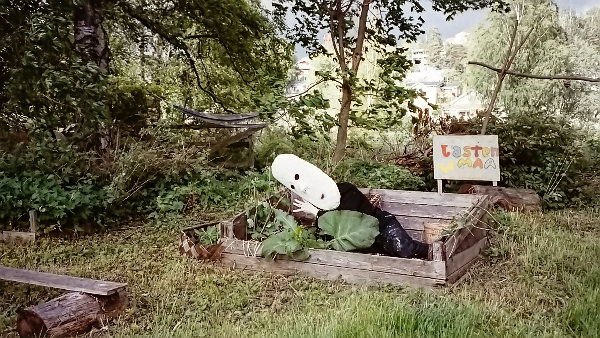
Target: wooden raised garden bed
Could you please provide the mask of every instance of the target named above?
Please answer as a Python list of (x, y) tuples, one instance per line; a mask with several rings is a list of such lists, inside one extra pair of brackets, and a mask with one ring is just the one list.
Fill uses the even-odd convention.
[[(340, 278), (346, 282), (364, 284), (395, 284), (422, 287), (430, 287), (455, 284), (464, 276), (468, 269), (476, 260), (480, 252), (487, 245), (486, 225), (489, 203), (489, 198), (485, 195), (440, 194), (432, 192), (421, 192), (373, 189), (360, 189), (369, 197), (377, 196), (381, 208), (395, 215), (402, 225), (414, 239), (425, 241), (430, 237), (430, 230), (438, 230), (442, 227), (451, 233), (437, 238), (433, 243), (433, 260), (409, 259), (373, 254), (316, 249), (310, 249), (310, 256), (307, 260), (299, 261), (280, 256), (273, 262), (260, 256), (261, 243), (248, 239), (248, 215), (252, 215), (253, 209), (241, 213), (232, 219), (219, 223), (222, 247), (221, 264), (240, 269), (278, 273), (287, 275), (301, 273), (320, 279), (334, 280)], [(182, 238), (187, 238), (182, 232)]]

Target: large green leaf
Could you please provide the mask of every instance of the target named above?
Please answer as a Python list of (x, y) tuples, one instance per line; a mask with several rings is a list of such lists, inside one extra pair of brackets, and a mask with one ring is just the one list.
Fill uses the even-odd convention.
[(266, 258), (274, 258), (275, 254), (279, 254), (292, 256), (294, 253), (303, 249), (302, 245), (299, 241), (294, 238), (294, 233), (287, 230), (285, 230), (279, 233), (271, 235), (270, 237), (263, 241), (262, 252), (261, 250), (262, 255)]
[(275, 214), (275, 220), (283, 227), (281, 228), (287, 229), (293, 232), (297, 231), (298, 225), (296, 221), (293, 216), (279, 209), (273, 209), (273, 210)]
[(375, 217), (355, 211), (343, 210), (330, 211), (322, 215), (318, 220), (318, 226), (322, 229), (321, 233), (335, 237), (331, 242), (332, 249), (342, 251), (347, 251), (370, 247), (374, 242), (376, 237), (379, 233), (379, 222)]

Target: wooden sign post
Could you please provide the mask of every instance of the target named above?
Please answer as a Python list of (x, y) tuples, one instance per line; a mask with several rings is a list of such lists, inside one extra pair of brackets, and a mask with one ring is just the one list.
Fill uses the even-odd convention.
[(434, 137), (433, 142), (433, 153), (434, 177), (438, 182), (438, 194), (443, 192), (442, 179), (461, 180), (492, 181), (495, 187), (500, 179), (499, 152), (498, 139), (497, 135), (439, 135)]

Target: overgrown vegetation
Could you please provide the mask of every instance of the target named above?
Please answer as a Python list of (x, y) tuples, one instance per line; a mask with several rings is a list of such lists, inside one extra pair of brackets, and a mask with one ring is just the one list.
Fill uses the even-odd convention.
[[(351, 286), (336, 282), (322, 282), (299, 276), (286, 277), (268, 274), (232, 271), (209, 264), (179, 257), (174, 242), (179, 229), (148, 224), (138, 228), (127, 228), (109, 233), (69, 239), (42, 238), (33, 246), (0, 245), (0, 264), (87, 277), (127, 282), (132, 304), (119, 320), (107, 323), (93, 333), (101, 336), (126, 337), (134, 335), (165, 336), (211, 335), (218, 337), (245, 336), (268, 337), (395, 336), (421, 337), (430, 335), (451, 337), (476, 336), (562, 336), (595, 337), (599, 332), (598, 296), (600, 289), (598, 265), (592, 263), (600, 253), (598, 219), (599, 209), (586, 209), (581, 211), (567, 210), (538, 214), (502, 213), (493, 216), (498, 222), (491, 246), (464, 282), (454, 289), (442, 289), (431, 292), (389, 287), (379, 288)], [(13, 330), (17, 309), (57, 297), (61, 291), (0, 281), (0, 333), (6, 334)], [(222, 213), (214, 218), (228, 217)]]
[[(385, 23), (373, 16), (380, 34), (371, 36), (363, 19), (358, 28), (380, 46), (366, 45), (364, 60), (389, 46), (399, 47), (373, 69), (372, 79), (362, 79), (356, 70), (361, 56), (341, 51), (338, 70), (316, 73), (322, 80), (340, 85), (346, 99), (339, 107), (345, 121), (327, 113), (337, 101), (319, 90), (291, 98), (284, 95), (291, 74), (292, 46), (281, 37), (282, 15), (269, 18), (256, 1), (221, 0), (165, 1), (49, 1), (9, 0), (0, 6), (0, 155), (0, 230), (27, 228), (29, 210), (38, 211), (41, 239), (28, 246), (0, 243), (0, 265), (126, 282), (133, 302), (123, 316), (95, 331), (96, 335), (113, 337), (154, 336), (360, 337), (365, 336), (600, 336), (600, 271), (595, 261), (600, 254), (599, 238), (600, 138), (594, 121), (599, 92), (590, 85), (552, 83), (536, 86), (530, 81), (508, 81), (501, 99), (507, 114), (490, 122), (489, 133), (500, 136), (502, 185), (535, 189), (549, 208), (582, 207), (538, 214), (497, 213), (492, 245), (466, 282), (456, 288), (424, 292), (391, 287), (365, 288), (304, 278), (241, 273), (179, 257), (174, 243), (181, 228), (226, 219), (252, 205), (258, 208), (248, 227), (252, 240), (279, 239), (268, 251), (302, 257), (308, 247), (360, 248), (340, 240), (339, 218), (312, 231), (278, 216), (264, 200), (279, 189), (268, 170), (277, 153), (294, 153), (323, 169), (338, 182), (346, 181), (362, 187), (410, 190), (434, 190), (430, 146), (434, 133), (478, 133), (481, 120), (460, 121), (423, 111), (402, 120), (402, 115), (413, 108), (414, 94), (398, 82), (411, 64), (395, 39), (419, 35), (420, 23), (406, 23), (403, 8), (392, 1), (373, 2), (375, 8), (392, 8)], [(534, 0), (548, 12), (543, 25), (550, 28), (525, 55), (528, 60), (516, 60), (520, 71), (597, 71), (597, 11), (559, 23), (555, 6), (546, 0)], [(256, 112), (272, 125), (256, 137), (254, 168), (229, 169), (212, 162), (206, 144), (217, 134), (184, 128), (188, 120), (172, 107), (172, 103), (215, 113)], [(18, 309), (56, 297), (58, 290), (0, 282), (0, 335), (11, 333)], [(302, 20), (296, 40), (322, 51), (313, 33), (329, 27), (351, 32), (356, 23), (341, 16), (334, 19), (303, 1), (275, 1), (298, 6), (297, 11), (316, 9)], [(453, 6), (461, 1), (433, 1), (434, 6), (449, 14), (498, 2), (479, 0)], [(331, 138), (337, 124), (348, 124), (352, 127), (363, 126), (370, 130), (355, 128), (333, 161), (335, 145)], [(207, 247), (218, 239), (216, 226), (196, 231), (195, 238)], [(79, 27), (77, 18), (83, 13), (95, 18), (96, 27)], [(351, 1), (344, 14), (366, 18)], [(496, 57), (498, 48), (485, 48), (477, 47), (483, 56)], [(345, 47), (356, 44), (356, 38), (338, 37)], [(419, 1), (411, 1), (417, 14), (423, 11)], [(80, 36), (82, 32), (95, 34), (96, 40)], [(477, 41), (499, 43), (488, 36)], [(568, 47), (571, 53), (562, 53), (559, 43)], [(401, 29), (385, 31), (389, 23)], [(84, 42), (98, 40), (98, 47)]]
[[(272, 207), (267, 213), (267, 218), (262, 225), (254, 223), (256, 218), (250, 215), (251, 239), (264, 238), (261, 254), (265, 257), (275, 260), (278, 254), (298, 260), (304, 260), (310, 258), (309, 248), (330, 249), (341, 251), (349, 251), (368, 248), (372, 246), (379, 231), (378, 221), (375, 217), (354, 211), (346, 210), (339, 210), (329, 211), (320, 216), (315, 226), (307, 226), (298, 223), (293, 216), (282, 210)], [(256, 214), (264, 215), (264, 208), (257, 208)]]
[[(569, 118), (540, 111), (533, 111), (526, 114), (515, 113), (502, 118), (492, 118), (488, 129), (490, 133), (498, 136), (501, 147), (500, 158), (502, 185), (533, 189), (542, 197), (546, 206), (552, 208), (563, 208), (567, 206), (577, 206), (588, 205), (598, 198), (587, 186), (597, 184), (598, 156), (597, 140), (598, 136), (577, 126), (575, 122)], [(456, 121), (459, 129), (466, 133), (476, 133), (481, 127), (481, 117), (465, 121)]]

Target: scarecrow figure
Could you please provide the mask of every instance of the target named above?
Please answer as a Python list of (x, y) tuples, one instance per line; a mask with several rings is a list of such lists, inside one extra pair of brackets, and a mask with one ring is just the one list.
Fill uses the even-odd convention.
[(271, 166), (273, 177), (300, 198), (293, 200), (294, 213), (302, 212), (317, 218), (327, 211), (332, 210), (349, 210), (371, 215), (379, 220), (379, 233), (374, 243), (390, 255), (405, 258), (416, 258), (427, 259), (431, 248), (428, 244), (413, 240), (407, 233), (393, 215), (373, 205), (369, 200), (357, 187), (350, 183), (337, 183), (321, 170), (312, 164), (292, 154), (281, 154), (276, 157)]

